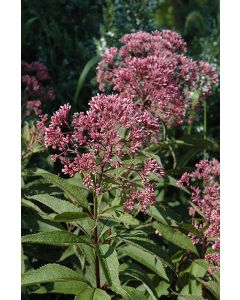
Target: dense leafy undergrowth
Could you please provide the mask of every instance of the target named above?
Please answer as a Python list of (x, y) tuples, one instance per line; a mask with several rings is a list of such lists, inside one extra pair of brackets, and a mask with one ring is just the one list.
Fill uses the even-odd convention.
[[(101, 57), (94, 57), (83, 70), (74, 100), (64, 104), (55, 113), (49, 113), (59, 104), (57, 94), (55, 99), (54, 85), (45, 65), (39, 62), (22, 63), (22, 279), (22, 299), (93, 299), (97, 300), (118, 299), (177, 299), (181, 300), (219, 299), (220, 261), (220, 218), (219, 146), (213, 132), (207, 135), (207, 120), (210, 95), (218, 89), (218, 74), (216, 68), (206, 62), (190, 59), (186, 52), (186, 43), (179, 34), (169, 30), (131, 33), (123, 36), (116, 47), (108, 48)], [(96, 78), (100, 92), (89, 101), (86, 112), (75, 112), (76, 102), (88, 72), (98, 62)]]

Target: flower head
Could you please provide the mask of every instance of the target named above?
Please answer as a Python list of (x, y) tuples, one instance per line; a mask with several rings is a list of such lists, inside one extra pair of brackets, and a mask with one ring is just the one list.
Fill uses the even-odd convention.
[[(139, 111), (133, 103), (130, 98), (116, 95), (97, 95), (90, 100), (89, 105), (89, 110), (85, 113), (82, 112), (73, 114), (71, 119), (70, 112), (71, 106), (66, 104), (53, 114), (49, 125), (45, 130), (45, 146), (51, 148), (56, 152), (53, 156), (53, 160), (59, 159), (63, 165), (63, 173), (73, 177), (77, 172), (83, 175), (83, 181), (89, 190), (93, 190), (98, 194), (104, 191), (104, 182), (111, 182), (119, 186), (119, 189), (124, 191), (123, 196), (127, 195), (130, 200), (126, 200), (128, 210), (134, 206), (130, 205), (138, 199), (141, 210), (145, 210), (147, 206), (154, 203), (154, 186), (149, 182), (148, 177), (151, 173), (155, 173), (160, 179), (164, 174), (163, 168), (153, 159), (139, 164), (134, 159), (138, 152), (142, 149), (150, 142), (155, 142), (159, 135), (159, 127), (157, 119), (152, 116), (148, 111), (143, 112)], [(130, 180), (130, 176), (133, 172), (140, 177), (139, 180), (142, 185), (142, 190), (138, 188), (139, 184)], [(120, 170), (121, 176), (119, 175), (118, 170)]]
[[(193, 61), (185, 56), (186, 48), (186, 44), (179, 34), (168, 30), (150, 32), (139, 32), (125, 35), (121, 38), (122, 46), (118, 49), (114, 47), (106, 50), (98, 66), (98, 70), (97, 81), (100, 83), (99, 88), (102, 92), (110, 88), (116, 91), (121, 95), (130, 97), (140, 110), (145, 111), (146, 109), (162, 120), (168, 125), (182, 123), (185, 117), (190, 118), (189, 111), (194, 110), (199, 106), (199, 101), (205, 97), (210, 93), (212, 86), (217, 80), (217, 75), (212, 67), (208, 63), (197, 61)], [(197, 90), (199, 94), (199, 100), (192, 102), (191, 92)]]
[[(199, 223), (195, 217), (195, 210), (190, 209), (190, 214), (192, 217), (192, 221), (194, 226), (201, 231), (205, 228), (207, 228), (203, 231), (204, 237), (208, 242), (206, 243), (211, 247), (211, 251), (206, 253), (205, 258), (216, 265), (219, 266), (220, 261), (219, 257), (220, 243), (220, 185), (219, 181), (220, 171), (220, 166), (219, 162), (215, 159), (210, 161), (206, 160), (202, 160), (197, 164), (194, 172), (190, 173), (184, 173), (181, 178), (178, 182), (179, 186), (185, 184), (188, 189), (192, 192), (191, 199), (192, 201), (205, 217), (203, 223)], [(199, 243), (199, 239), (195, 236), (191, 234), (192, 238), (195, 243)]]

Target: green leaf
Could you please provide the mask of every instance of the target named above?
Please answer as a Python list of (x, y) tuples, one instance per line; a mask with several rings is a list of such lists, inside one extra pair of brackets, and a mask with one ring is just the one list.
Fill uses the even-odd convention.
[(35, 17), (28, 19), (23, 25), (21, 30), (21, 34), (22, 44), (24, 44), (24, 42), (25, 42), (29, 31), (33, 23), (39, 18), (36, 17)]
[(91, 288), (84, 291), (84, 292), (75, 297), (75, 300), (111, 300), (111, 298), (106, 292), (101, 289), (97, 288)]
[(28, 263), (28, 258), (24, 253), (23, 247), (21, 244), (21, 274), (25, 272), (26, 266), (27, 261)]
[(85, 193), (87, 197), (88, 194), (88, 189), (86, 187), (83, 183), (82, 175), (78, 173), (77, 172), (74, 176), (67, 179), (66, 179), (70, 184), (80, 187)]
[(89, 218), (89, 215), (85, 213), (81, 212), (66, 212), (64, 213), (59, 214), (52, 220), (59, 222), (69, 222), (80, 221), (84, 219)]
[(22, 199), (21, 202), (22, 206), (24, 206), (30, 208), (34, 210), (44, 219), (48, 220), (52, 220), (53, 218), (43, 211), (36, 205), (30, 201), (26, 200), (27, 199)]
[(220, 283), (220, 271), (219, 271), (215, 273), (214, 272), (214, 277), (218, 283), (219, 281)]
[(195, 277), (204, 277), (206, 273), (210, 266), (210, 265), (206, 260), (202, 259), (197, 259), (193, 261), (189, 269), (189, 272)]
[(81, 227), (81, 228), (87, 236), (91, 237), (92, 233), (92, 230), (95, 225), (95, 221), (94, 220), (90, 218), (85, 218), (87, 219), (82, 219), (81, 222), (77, 222), (78, 226)]
[(55, 212), (59, 214), (67, 212), (79, 212), (80, 208), (67, 201), (48, 195), (49, 194), (38, 194), (40, 195), (36, 195), (29, 197), (28, 198), (28, 199), (32, 199), (41, 203), (45, 205), (51, 209)]
[(192, 295), (188, 294), (181, 294), (183, 293), (179, 294), (178, 298), (176, 299), (181, 300), (203, 300), (206, 299), (201, 296)]
[(154, 222), (153, 223), (153, 227), (158, 230), (158, 231), (165, 239), (174, 244), (185, 250), (190, 251), (196, 254), (197, 255), (199, 255), (197, 250), (195, 246), (192, 242), (190, 238), (181, 232), (174, 229), (166, 225), (160, 223)]
[(163, 280), (162, 279), (158, 285), (157, 284), (156, 291), (158, 295), (159, 299), (162, 299), (159, 297), (164, 296), (168, 296), (169, 294), (169, 290), (168, 290), (171, 284), (170, 282), (167, 282)]
[(73, 255), (74, 255), (75, 251), (74, 253), (74, 246), (69, 246), (62, 254), (60, 258), (59, 257), (58, 262), (60, 262), (64, 260)]
[(182, 139), (185, 144), (188, 144), (197, 149), (202, 150), (206, 149), (207, 150), (218, 151), (219, 149), (219, 145), (214, 140), (206, 139), (205, 138), (198, 135), (187, 135), (182, 138)]
[(174, 177), (167, 175), (165, 175), (164, 180), (164, 184), (165, 184), (175, 187), (184, 191), (187, 193), (191, 193), (184, 187), (181, 187), (181, 188), (177, 185), (177, 181)]
[(117, 292), (122, 289), (121, 288), (121, 284), (119, 278), (119, 264), (117, 254), (113, 247), (106, 244), (102, 244), (104, 245), (101, 245), (96, 248), (97, 254), (99, 257), (100, 262), (105, 276), (108, 282), (109, 287), (114, 291)]
[(39, 171), (35, 173), (41, 176), (49, 182), (55, 185), (64, 191), (67, 195), (73, 202), (74, 204), (78, 203), (84, 207), (88, 209), (89, 205), (84, 195), (83, 194), (82, 189), (77, 186), (73, 185), (70, 184), (67, 180), (45, 171)]
[(142, 165), (144, 161), (144, 157), (142, 158), (138, 158), (132, 159), (122, 160), (122, 163), (127, 166), (136, 166), (140, 164), (141, 165)]
[(180, 299), (184, 299), (183, 297), (186, 295), (190, 294), (194, 296), (201, 296), (202, 294), (202, 287), (200, 283), (198, 281), (199, 277), (202, 278), (204, 277), (210, 265), (208, 262), (202, 259), (197, 259), (193, 261), (192, 261), (190, 265), (185, 269), (179, 273), (178, 280), (177, 278), (176, 284), (181, 291), (181, 294), (182, 298)]
[(52, 231), (48, 232), (42, 232), (34, 234), (27, 235), (22, 237), (22, 242), (25, 243), (31, 243), (42, 244), (58, 246), (68, 246), (82, 243), (89, 244), (90, 244), (90, 241), (74, 234), (69, 232), (63, 231)]
[(85, 244), (80, 244), (76, 246), (76, 247), (80, 249), (80, 250), (83, 254), (87, 262), (89, 263), (91, 272), (94, 277), (95, 273), (95, 252), (93, 248), (89, 245)]
[(136, 226), (140, 224), (140, 221), (132, 216), (132, 215), (125, 213), (121, 213), (121, 214), (115, 217), (114, 218), (127, 225)]
[(200, 279), (196, 279), (205, 286), (210, 292), (212, 294), (218, 299), (220, 299), (220, 287), (219, 283), (218, 283), (214, 281), (209, 281), (207, 282)]
[(132, 215), (125, 213), (121, 213), (114, 211), (116, 212), (110, 212), (102, 214), (103, 215), (99, 218), (103, 221), (104, 224), (104, 221), (113, 221), (113, 225), (114, 223), (114, 221), (118, 223), (123, 223), (125, 227), (129, 228), (129, 226), (135, 226), (140, 225), (140, 221), (132, 216)]
[(153, 217), (156, 220), (166, 225), (173, 225), (172, 223), (176, 224), (176, 222), (181, 222), (182, 220), (180, 216), (172, 210), (166, 206), (160, 205), (156, 206), (150, 206), (147, 212), (148, 214), (149, 215)]
[(57, 282), (49, 283), (32, 292), (32, 293), (37, 294), (45, 294), (54, 293), (70, 295), (79, 295), (77, 294), (84, 292), (87, 288), (88, 290), (88, 284), (84, 283), (86, 282), (76, 281), (60, 281), (62, 282)]
[(177, 164), (178, 169), (179, 168), (182, 168), (186, 166), (187, 164), (200, 150), (198, 149), (192, 148), (194, 149), (188, 149), (190, 150), (186, 151), (184, 155), (182, 155)]
[(157, 244), (150, 240), (145, 238), (141, 238), (128, 236), (118, 236), (117, 238), (123, 241), (128, 244), (136, 247), (150, 254), (154, 257), (159, 258), (163, 263), (163, 264), (168, 266), (171, 268), (173, 268), (173, 266), (169, 257), (167, 253), (162, 249)]
[(165, 271), (165, 269), (162, 262), (159, 258), (155, 256), (155, 257), (151, 254), (145, 251), (134, 246), (128, 246), (121, 249), (121, 252), (125, 253), (127, 255), (141, 264), (142, 264), (154, 272), (161, 277), (169, 281), (169, 279)]
[(203, 233), (197, 230), (193, 225), (185, 223), (178, 223), (178, 226), (183, 229), (187, 230), (187, 231), (192, 233), (198, 237), (201, 238), (203, 237)]
[(24, 124), (23, 128), (22, 129), (22, 138), (26, 145), (27, 147), (27, 145), (30, 141), (31, 137), (29, 127), (29, 123), (25, 121)]
[(95, 56), (89, 60), (84, 67), (83, 71), (82, 71), (78, 80), (76, 91), (73, 100), (73, 102), (76, 106), (81, 89), (88, 74), (92, 67), (98, 63), (101, 58), (100, 56)]
[(150, 206), (148, 210), (147, 209), (147, 214), (152, 217), (156, 220), (166, 225), (170, 224), (169, 223), (169, 222), (166, 218), (156, 206)]
[(23, 274), (22, 275), (22, 285), (25, 286), (38, 284), (43, 283), (61, 281), (74, 280), (78, 281), (82, 281), (82, 279), (80, 275), (76, 272), (69, 268), (56, 264), (48, 264), (44, 266), (43, 266), (38, 269), (29, 271)]
[(158, 297), (154, 287), (151, 280), (150, 279), (147, 275), (148, 274), (144, 273), (136, 267), (131, 266), (131, 267), (124, 271), (124, 275), (126, 275), (142, 282), (146, 288), (148, 292), (149, 293), (153, 300), (158, 300)]
[(125, 300), (137, 300), (135, 299), (142, 300), (148, 300), (148, 297), (144, 295), (144, 293), (132, 287), (127, 286), (123, 286), (122, 289), (124, 291), (123, 296)]

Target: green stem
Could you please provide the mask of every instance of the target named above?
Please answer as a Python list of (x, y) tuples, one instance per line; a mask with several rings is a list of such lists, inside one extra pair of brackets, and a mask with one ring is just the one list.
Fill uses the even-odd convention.
[[(204, 138), (206, 141), (207, 135), (207, 106), (206, 99), (203, 104), (204, 106), (204, 125), (203, 123), (204, 127), (203, 129), (204, 131)], [(204, 149), (204, 159), (206, 159), (207, 153), (206, 154), (206, 149)]]
[[(169, 149), (171, 153), (173, 160), (173, 169), (176, 169), (177, 163), (176, 155), (172, 146), (170, 145), (169, 144)], [(161, 120), (161, 121), (163, 128), (163, 141), (169, 141), (169, 139), (167, 135), (167, 127), (165, 123), (163, 123), (165, 122)]]
[(172, 146), (169, 145), (169, 148), (172, 155), (173, 161), (173, 169), (176, 169), (177, 163), (176, 155)]
[(166, 139), (167, 133), (167, 127), (165, 123), (163, 123), (165, 122), (161, 120), (162, 125), (163, 129), (163, 141), (167, 140)]
[(188, 133), (190, 136), (192, 129), (192, 125), (191, 123), (188, 127)]

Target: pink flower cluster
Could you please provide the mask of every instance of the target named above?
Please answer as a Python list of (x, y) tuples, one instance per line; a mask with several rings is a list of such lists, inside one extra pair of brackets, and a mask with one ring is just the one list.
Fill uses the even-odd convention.
[(217, 75), (212, 67), (208, 64), (204, 62), (191, 60), (185, 56), (186, 48), (186, 44), (179, 34), (168, 30), (160, 31), (155, 31), (150, 33), (140, 32), (125, 35), (120, 41), (124, 44), (120, 49), (114, 47), (108, 48), (98, 66), (97, 81), (100, 83), (99, 90), (104, 91), (110, 88), (117, 92), (125, 97), (130, 97), (140, 110), (144, 111), (148, 110), (158, 117), (168, 125), (177, 124), (181, 124), (190, 110), (198, 107), (200, 103), (193, 103), (191, 99), (190, 92), (196, 90), (200, 93), (200, 101), (211, 92), (211, 87), (217, 80)]
[[(154, 203), (154, 187), (147, 178), (151, 173), (156, 173), (158, 177), (162, 177), (164, 174), (163, 168), (157, 164), (155, 160), (149, 160), (145, 162), (144, 166), (137, 165), (134, 159), (136, 153), (144, 147), (147, 143), (155, 143), (159, 134), (159, 126), (157, 120), (148, 111), (140, 112), (133, 103), (130, 98), (116, 95), (98, 95), (93, 97), (89, 104), (89, 110), (85, 113), (75, 113), (71, 120), (70, 115), (71, 106), (67, 103), (59, 109), (51, 118), (50, 125), (45, 128), (45, 146), (53, 149), (57, 153), (52, 156), (53, 160), (59, 159), (63, 165), (63, 173), (72, 176), (76, 173), (81, 173), (83, 176), (83, 181), (88, 188), (94, 191), (98, 194), (103, 192), (104, 181), (106, 178), (117, 184), (133, 203), (138, 198), (141, 210), (145, 210), (148, 204)], [(136, 183), (132, 182), (128, 175), (132, 172), (137, 172), (142, 180), (142, 191), (138, 192)], [(132, 209), (129, 201), (125, 201), (125, 206), (128, 211)], [(123, 172), (120, 177), (117, 172), (110, 172), (114, 170), (119, 170)], [(43, 124), (39, 124), (44, 128)]]
[(156, 160), (152, 159), (148, 159), (150, 160), (145, 161), (144, 167), (140, 174), (143, 181), (147, 180), (148, 176), (152, 173), (156, 174), (159, 178), (163, 178), (164, 174), (164, 170), (162, 166), (158, 164)]
[(134, 207), (136, 201), (138, 202), (140, 210), (142, 211), (146, 211), (146, 210), (149, 205), (153, 205), (155, 202), (155, 194), (154, 196), (155, 184), (153, 183), (147, 183), (142, 191), (139, 191), (131, 193), (129, 198), (124, 202), (125, 210), (128, 211), (132, 211)]
[(39, 116), (42, 112), (42, 101), (48, 100), (53, 101), (55, 98), (55, 94), (53, 90), (49, 85), (50, 78), (47, 69), (45, 65), (41, 63), (36, 61), (31, 63), (28, 63), (22, 60), (22, 77), (21, 77), (23, 92), (23, 100), (26, 106), (25, 108), (26, 110), (25, 114), (28, 116), (32, 114)]
[[(217, 266), (221, 265), (220, 264), (220, 194), (220, 185), (219, 181), (220, 173), (220, 166), (219, 162), (215, 158), (211, 161), (205, 160), (200, 161), (196, 166), (196, 170), (191, 173), (184, 173), (181, 178), (178, 182), (179, 186), (185, 185), (192, 193), (191, 197), (192, 201), (201, 212), (204, 216), (204, 222), (198, 223), (195, 217), (196, 210), (193, 208), (190, 209), (190, 214), (193, 220), (193, 224), (198, 230), (202, 231), (204, 235), (204, 239), (207, 241), (207, 245), (211, 245), (211, 252), (205, 255), (205, 259), (213, 263)], [(194, 236), (192, 236), (195, 243), (200, 241)]]

